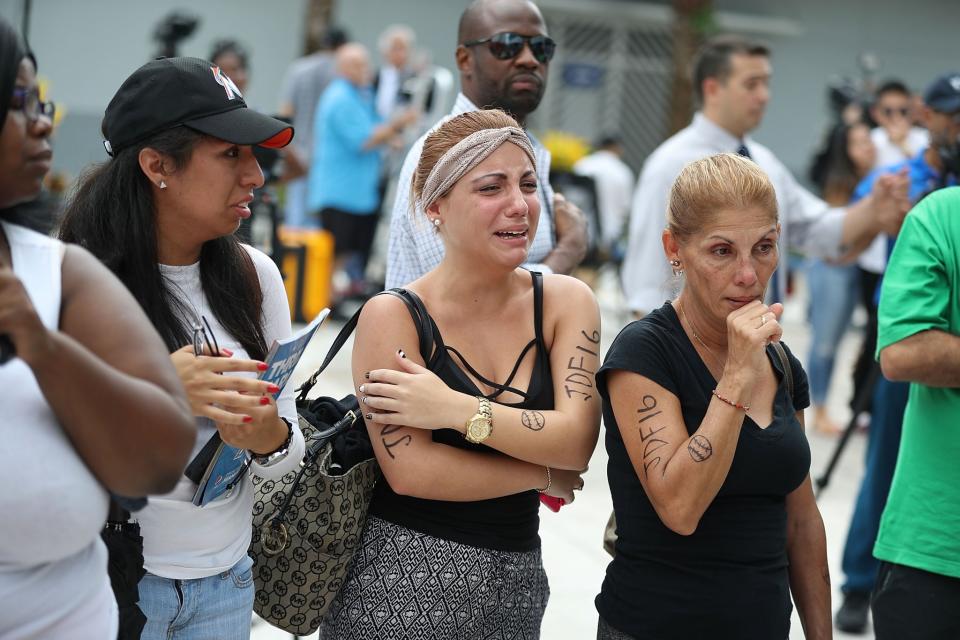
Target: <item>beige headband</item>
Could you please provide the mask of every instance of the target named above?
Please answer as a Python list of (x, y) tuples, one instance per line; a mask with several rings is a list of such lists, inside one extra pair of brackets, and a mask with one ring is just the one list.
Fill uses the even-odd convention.
[(423, 211), (449, 191), (460, 178), (477, 166), (505, 142), (509, 141), (522, 149), (528, 155), (535, 172), (537, 166), (533, 149), (524, 131), (516, 127), (504, 127), (496, 129), (483, 129), (468, 136), (449, 149), (437, 162), (428, 176), (423, 188), (420, 200)]

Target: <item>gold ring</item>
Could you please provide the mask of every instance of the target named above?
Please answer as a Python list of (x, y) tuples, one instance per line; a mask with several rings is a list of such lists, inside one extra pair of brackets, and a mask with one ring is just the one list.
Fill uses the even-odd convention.
[(766, 319), (765, 314), (762, 314), (760, 320), (760, 325), (761, 327), (765, 325), (766, 321)]

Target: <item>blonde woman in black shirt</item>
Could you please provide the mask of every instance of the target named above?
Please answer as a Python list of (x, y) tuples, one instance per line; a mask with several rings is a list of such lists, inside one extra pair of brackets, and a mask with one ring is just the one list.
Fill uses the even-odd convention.
[(625, 328), (614, 342), (596, 379), (603, 399), (609, 477), (618, 526), (617, 551), (597, 600), (600, 639), (787, 639), (793, 595), (808, 639), (831, 637), (829, 580), (823, 523), (814, 500), (809, 475), (810, 453), (803, 431), (803, 409), (810, 404), (806, 377), (799, 363), (780, 342), (782, 305), (763, 302), (771, 275), (778, 265), (779, 225), (775, 192), (767, 176), (751, 160), (725, 153), (687, 164), (673, 184), (663, 241), (666, 261), (685, 279), (679, 297)]

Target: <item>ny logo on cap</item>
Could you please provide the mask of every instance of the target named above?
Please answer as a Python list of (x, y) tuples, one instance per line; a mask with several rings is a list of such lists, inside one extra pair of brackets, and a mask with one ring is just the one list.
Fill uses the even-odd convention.
[(216, 66), (211, 67), (215, 81), (224, 88), (228, 100), (232, 100), (238, 97), (242, 99), (242, 94), (234, 82), (229, 77), (222, 73), (220, 68)]

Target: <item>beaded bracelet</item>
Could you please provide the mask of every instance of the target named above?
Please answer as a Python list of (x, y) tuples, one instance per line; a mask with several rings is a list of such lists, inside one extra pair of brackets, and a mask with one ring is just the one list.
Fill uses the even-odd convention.
[(750, 404), (742, 404), (738, 402), (733, 401), (721, 395), (716, 389), (712, 389), (712, 394), (724, 403), (737, 409), (745, 412), (749, 412), (750, 408)]
[(545, 493), (550, 490), (552, 486), (552, 482), (551, 471), (549, 467), (545, 467), (546, 470), (547, 482), (546, 486), (542, 489), (537, 490), (540, 493)]

